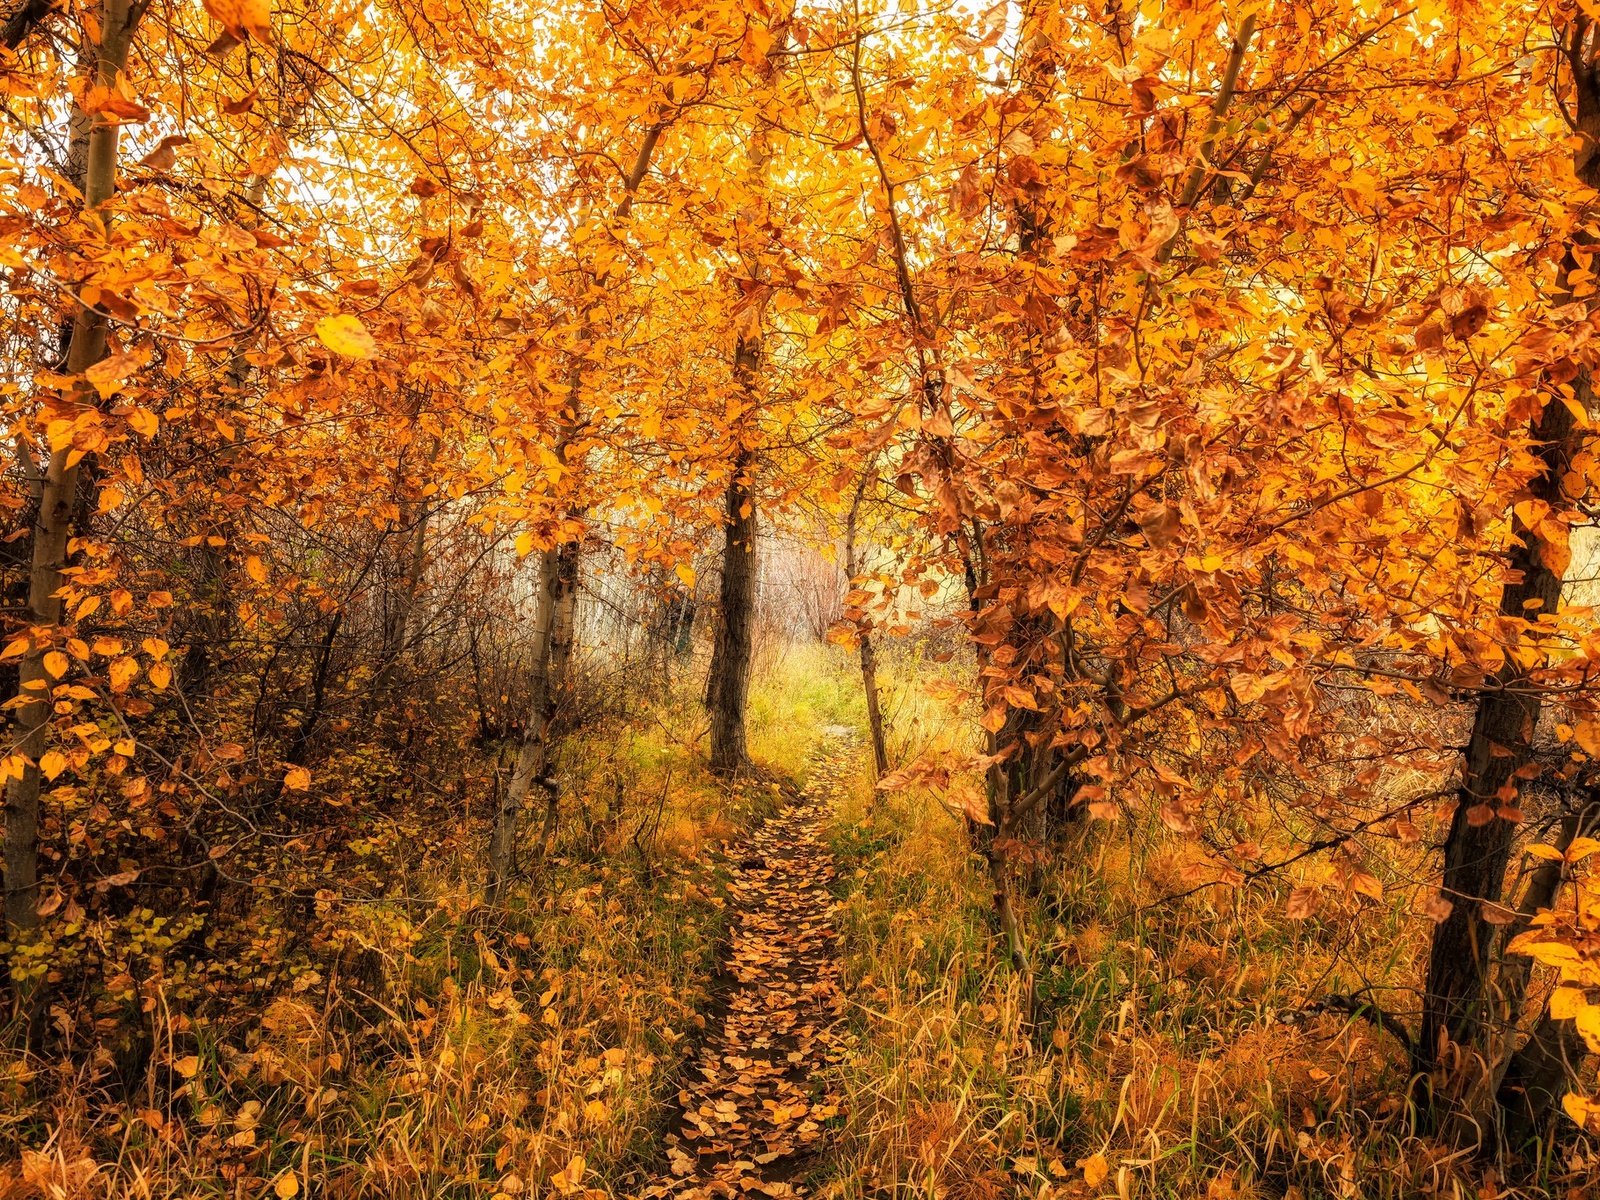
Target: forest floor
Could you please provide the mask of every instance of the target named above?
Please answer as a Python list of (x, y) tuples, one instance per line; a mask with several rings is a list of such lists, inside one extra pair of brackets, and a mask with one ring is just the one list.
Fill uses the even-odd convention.
[(806, 1194), (806, 1170), (816, 1163), (828, 1123), (838, 1115), (838, 1098), (825, 1073), (842, 1055), (838, 1026), (846, 1002), (839, 986), (841, 968), (831, 889), (836, 873), (825, 835), (846, 764), (859, 751), (853, 729), (829, 726), (809, 765), (805, 790), (733, 848), (729, 889), (733, 929), (724, 966), (724, 985), (707, 1016), (708, 1033), (698, 1049), (679, 1097), (680, 1116), (666, 1140), (669, 1175), (644, 1189), (643, 1197), (700, 1198), (755, 1195), (783, 1198)]
[[(1035, 1002), (996, 949), (989, 881), (958, 816), (926, 791), (874, 792), (854, 663), (821, 646), (773, 648), (753, 680), (748, 733), (756, 772), (728, 781), (705, 770), (697, 674), (689, 670), (647, 710), (587, 729), (567, 746), (565, 808), (557, 845), (490, 920), (478, 904), (487, 789), (464, 820), (426, 808), (368, 832), (359, 847), (390, 874), (381, 893), (328, 894), (309, 919), (271, 888), (229, 923), (259, 940), (203, 947), (237, 973), (201, 989), (184, 946), (170, 947), (149, 971), (150, 1068), (130, 1090), (107, 1059), (55, 1074), (0, 1059), (0, 1198), (168, 1200), (310, 1196), (328, 1200), (695, 1200), (736, 1196), (830, 1200), (1454, 1200), (1568, 1200), (1595, 1195), (1600, 1162), (1585, 1145), (1563, 1146), (1531, 1187), (1490, 1187), (1476, 1166), (1416, 1129), (1402, 1103), (1407, 1061), (1397, 1040), (1352, 1017), (1304, 1011), (1308, 999), (1373, 981), (1393, 994), (1416, 977), (1424, 946), (1403, 903), (1332, 899), (1309, 920), (1285, 916), (1287, 889), (1319, 881), (1310, 873), (1229, 896), (1210, 890), (1151, 907), (1150, 896), (1186, 893), (1195, 852), (1154, 820), (1086, 825), (1018, 891), (1037, 971)], [(892, 760), (973, 746), (975, 724), (941, 698), (963, 668), (905, 651), (885, 658)]]

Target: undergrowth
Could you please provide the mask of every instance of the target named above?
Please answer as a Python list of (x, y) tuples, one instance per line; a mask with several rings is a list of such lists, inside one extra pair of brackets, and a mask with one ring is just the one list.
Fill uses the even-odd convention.
[[(1069, 828), (1050, 863), (1017, 879), (1037, 980), (1032, 1011), (1022, 979), (1003, 966), (986, 871), (969, 849), (965, 824), (930, 796), (913, 791), (876, 795), (864, 771), (831, 831), (843, 883), (840, 916), (855, 1051), (840, 1071), (847, 1121), (835, 1148), (829, 1192), (836, 1196), (978, 1200), (1006, 1196), (1321, 1200), (1589, 1196), (1600, 1165), (1585, 1144), (1570, 1145), (1512, 1189), (1481, 1164), (1429, 1137), (1406, 1102), (1407, 1064), (1401, 1042), (1368, 1021), (1315, 1010), (1318, 998), (1364, 983), (1403, 1008), (1425, 950), (1425, 936), (1399, 903), (1330, 906), (1306, 921), (1285, 916), (1283, 887), (1205, 888), (1167, 904), (1151, 900), (1190, 892), (1192, 850), (1156, 824), (1085, 822)], [(972, 729), (940, 724), (944, 691), (938, 664), (902, 654), (887, 685), (902, 723), (938, 729), (929, 742), (973, 737)]]
[[(817, 728), (852, 716), (835, 689), (809, 687), (810, 660), (792, 652), (763, 665), (751, 702), (751, 749), (764, 771), (729, 785), (705, 772), (694, 675), (623, 720), (600, 720), (563, 748), (564, 814), (548, 858), (537, 853), (538, 813), (528, 813), (519, 879), (495, 914), (478, 904), (490, 788), (510, 753), (476, 764), (466, 814), (401, 800), (395, 821), (342, 844), (314, 891), (259, 877), (249, 907), (212, 913), (197, 941), (151, 945), (121, 1021), (128, 1061), (103, 1051), (58, 1057), (50, 1070), (19, 1054), (0, 1068), (0, 1196), (174, 1197), (292, 1195), (409, 1198), (624, 1194), (653, 1169), (684, 1056), (702, 1023), (727, 925), (719, 849), (779, 804), (783, 777), (798, 770)], [(218, 958), (240, 988), (193, 987), (195, 963)], [(383, 885), (346, 888), (357, 862), (370, 868)], [(428, 839), (405, 834), (426, 825)]]

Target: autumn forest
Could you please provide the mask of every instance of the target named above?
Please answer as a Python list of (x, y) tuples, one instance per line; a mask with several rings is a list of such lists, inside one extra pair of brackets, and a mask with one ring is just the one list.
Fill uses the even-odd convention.
[(0, 941), (0, 1198), (80, 1198), (1066, 1200), (1583, 1200), (1600, 1183), (1600, 17), (1595, 0), (0, 0), (0, 739), (4, 899)]

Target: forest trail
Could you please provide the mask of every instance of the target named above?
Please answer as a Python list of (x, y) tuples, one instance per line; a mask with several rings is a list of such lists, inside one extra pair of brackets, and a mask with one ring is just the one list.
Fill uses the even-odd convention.
[(708, 1018), (707, 1032), (680, 1094), (681, 1117), (665, 1142), (669, 1173), (643, 1190), (642, 1198), (791, 1197), (805, 1195), (804, 1174), (823, 1144), (825, 1122), (837, 1113), (837, 1098), (822, 1084), (823, 1069), (837, 1058), (839, 1021), (844, 1007), (831, 886), (836, 870), (823, 836), (826, 818), (859, 746), (854, 730), (831, 726), (813, 755), (804, 792), (732, 850), (730, 893), (737, 913), (724, 968), (731, 982)]

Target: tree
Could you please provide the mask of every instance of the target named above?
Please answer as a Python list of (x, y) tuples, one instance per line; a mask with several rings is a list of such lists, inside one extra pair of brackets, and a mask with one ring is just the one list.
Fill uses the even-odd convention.
[[(53, 687), (65, 672), (67, 660), (57, 644), (65, 638), (62, 590), (78, 500), (80, 467), (86, 451), (73, 445), (73, 432), (91, 430), (100, 422), (102, 397), (116, 391), (119, 367), (106, 368), (108, 318), (99, 308), (80, 302), (74, 319), (64, 365), (70, 384), (57, 396), (50, 417), (62, 424), (69, 440), (53, 447), (39, 485), (38, 509), (32, 534), (28, 592), (29, 633), (19, 661), (17, 697), (12, 705), (12, 728), (19, 732), (6, 786), (5, 862), (6, 924), (12, 939), (27, 938), (39, 925), (38, 845), (42, 778), (40, 763), (47, 745)], [(115, 193), (120, 126), (116, 113), (91, 103), (110, 104), (119, 87), (131, 44), (146, 6), (126, 0), (106, 0), (99, 13), (99, 37), (91, 56), (95, 65), (91, 87), (74, 113), (74, 125), (87, 127), (82, 193), (84, 222), (105, 222), (101, 209)], [(101, 367), (98, 378), (89, 373)]]

